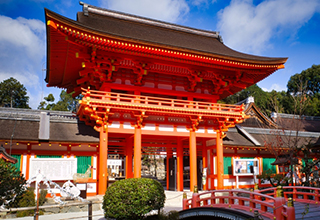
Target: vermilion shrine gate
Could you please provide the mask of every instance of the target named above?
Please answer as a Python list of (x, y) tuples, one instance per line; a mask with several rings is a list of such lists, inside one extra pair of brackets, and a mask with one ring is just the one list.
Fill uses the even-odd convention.
[[(66, 89), (74, 95), (84, 94), (77, 113), (80, 119), (100, 133), (100, 140), (98, 160), (98, 194), (104, 194), (107, 187), (107, 158), (110, 151), (120, 153), (126, 157), (126, 178), (141, 178), (141, 162), (142, 148), (146, 146), (155, 146), (165, 148), (169, 156), (176, 152), (177, 162), (177, 190), (183, 190), (183, 155), (190, 155), (190, 190), (197, 184), (197, 157), (202, 157), (202, 166), (209, 169), (207, 180), (212, 183), (217, 179), (216, 188), (223, 189), (223, 151), (222, 140), (225, 131), (244, 120), (243, 106), (217, 104), (217, 101), (256, 83), (284, 66), (287, 58), (274, 58), (254, 56), (235, 51), (224, 45), (219, 34), (215, 32), (200, 30), (103, 9), (83, 3), (83, 12), (79, 12), (76, 21), (64, 17), (49, 10), (45, 10), (47, 25), (47, 72), (46, 81), (48, 85)], [(114, 147), (119, 137), (127, 139), (125, 148)], [(207, 147), (206, 140), (216, 139), (216, 146)], [(188, 141), (189, 150), (184, 153), (183, 142)], [(217, 169), (217, 175), (213, 175), (213, 169)], [(213, 159), (214, 154), (217, 158), (215, 165)], [(167, 179), (171, 175), (167, 171)]]

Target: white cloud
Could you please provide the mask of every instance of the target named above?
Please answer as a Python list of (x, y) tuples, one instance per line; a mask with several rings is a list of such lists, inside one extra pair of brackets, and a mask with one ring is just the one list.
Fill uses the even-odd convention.
[(15, 78), (26, 87), (30, 98), (30, 102), (29, 105), (34, 108), (39, 104), (40, 98), (37, 98), (41, 92), (41, 84), (44, 79), (41, 77), (41, 73), (45, 56), (45, 24), (39, 20), (33, 19), (26, 19), (21, 17), (14, 19), (4, 16), (0, 16), (0, 26), (1, 30), (0, 35), (0, 81), (13, 77)]
[(189, 7), (185, 0), (162, 0), (158, 1), (144, 0), (137, 0), (133, 1), (123, 0), (111, 0), (105, 1), (101, 0), (101, 7), (124, 12), (138, 15), (150, 18), (172, 22), (177, 22), (181, 20), (189, 11)]
[(263, 91), (270, 92), (274, 90), (278, 92), (285, 91), (288, 89), (282, 85), (278, 84), (272, 84), (270, 88), (261, 87), (263, 88), (261, 88)]
[(238, 50), (247, 52), (258, 53), (273, 46), (270, 42), (271, 38), (281, 33), (282, 36), (291, 37), (297, 32), (299, 28), (307, 22), (315, 13), (319, 12), (320, 6), (320, 0), (267, 0), (262, 2), (258, 5), (254, 5), (252, 0), (232, 0), (229, 6), (220, 11), (218, 15), (219, 19), (218, 28), (222, 35), (224, 42), (231, 47)]
[(190, 1), (192, 5), (199, 6), (205, 4), (203, 5), (207, 5), (211, 3), (215, 3), (217, 0), (192, 0)]

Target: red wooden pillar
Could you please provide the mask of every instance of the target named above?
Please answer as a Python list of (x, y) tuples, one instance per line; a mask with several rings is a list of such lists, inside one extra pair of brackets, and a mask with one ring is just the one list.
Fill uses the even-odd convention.
[(134, 139), (134, 178), (141, 178), (141, 127), (137, 126), (135, 126)]
[[(141, 178), (141, 124), (140, 126), (138, 121), (136, 125), (135, 124), (134, 141), (134, 178)], [(140, 100), (140, 91), (136, 91), (135, 89), (134, 94), (136, 95), (135, 99), (137, 99), (133, 102), (137, 103), (140, 103), (139, 98)], [(139, 122), (139, 118), (138, 116), (138, 120)], [(142, 118), (141, 123), (143, 119), (144, 118)]]
[[(208, 173), (208, 168), (207, 170), (208, 160), (207, 153), (206, 144), (205, 140), (203, 140), (202, 145), (202, 159), (203, 157), (202, 164), (203, 170), (206, 170), (206, 173), (204, 173), (203, 174), (203, 178), (205, 178), (205, 184), (203, 184), (203, 190), (207, 190), (208, 188), (208, 177), (207, 179)], [(205, 176), (204, 176), (205, 174), (207, 175)]]
[(209, 155), (208, 162), (209, 160), (208, 176), (210, 176), (206, 179), (208, 179), (208, 186), (207, 184), (208, 190), (213, 190), (214, 188), (214, 178), (212, 178), (212, 175), (214, 175), (214, 169), (215, 167), (213, 157), (214, 157), (212, 148), (210, 148), (209, 151)]
[(193, 192), (195, 184), (196, 186), (197, 184), (197, 158), (196, 141), (196, 134), (194, 130), (192, 129), (190, 129), (189, 144), (189, 150), (190, 156), (189, 154), (190, 162), (190, 191), (192, 191)]
[(126, 138), (126, 179), (131, 178), (133, 177), (132, 166), (132, 160), (133, 152), (132, 143), (132, 139), (130, 138)]
[(29, 175), (30, 173), (30, 166), (31, 152), (30, 154), (32, 147), (31, 143), (30, 145), (27, 146), (26, 162), (26, 173), (25, 175), (27, 180), (31, 178), (33, 178)]
[(167, 180), (166, 187), (168, 191), (169, 189), (169, 184), (170, 172), (169, 165), (170, 167), (169, 159), (173, 158), (172, 157), (172, 148), (167, 148), (167, 157), (166, 162), (167, 172), (166, 174)]
[(104, 126), (100, 127), (100, 136), (99, 155), (99, 174), (98, 193), (100, 195), (104, 195), (107, 188), (107, 167), (108, 147), (108, 125), (105, 124)]
[(224, 188), (224, 176), (223, 178), (224, 172), (223, 155), (223, 147), (221, 131), (217, 131), (216, 134), (216, 155), (217, 177), (218, 183), (217, 188), (218, 190)]
[(182, 140), (178, 138), (177, 143), (177, 191), (183, 191), (183, 149)]

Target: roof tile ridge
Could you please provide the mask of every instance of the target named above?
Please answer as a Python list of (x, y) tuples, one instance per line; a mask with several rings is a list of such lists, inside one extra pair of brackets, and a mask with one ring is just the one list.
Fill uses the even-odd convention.
[[(257, 128), (242, 126), (245, 130), (251, 134), (261, 134), (270, 135), (274, 135), (275, 132), (281, 132), (281, 134), (291, 136), (292, 132), (297, 132), (293, 130), (285, 130), (274, 128)], [(299, 137), (320, 137), (320, 132), (303, 131), (299, 131), (298, 134)]]
[(100, 15), (105, 15), (116, 18), (129, 21), (138, 22), (149, 25), (151, 25), (183, 32), (200, 35), (208, 37), (212, 37), (217, 39), (222, 43), (222, 39), (219, 33), (219, 32), (214, 31), (202, 30), (195, 28), (179, 25), (154, 19), (152, 19), (140, 16), (130, 14), (116, 11), (102, 8), (94, 6), (81, 2), (79, 4), (83, 5), (83, 9), (84, 15), (88, 16), (89, 12)]
[(291, 119), (297, 119), (301, 118), (303, 120), (314, 121), (318, 121), (320, 120), (320, 116), (315, 116), (301, 115), (301, 116), (297, 114), (293, 114), (281, 113), (276, 113), (279, 117)]
[[(258, 108), (254, 101), (252, 103), (250, 100), (250, 102), (246, 104), (246, 107), (244, 111), (245, 114), (248, 114), (250, 110), (254, 110), (258, 116), (260, 116), (263, 120), (264, 118), (265, 122), (269, 123), (268, 126), (275, 127), (279, 126), (271, 119), (263, 113), (260, 109), (261, 108)], [(247, 101), (247, 99), (243, 100), (246, 101)]]

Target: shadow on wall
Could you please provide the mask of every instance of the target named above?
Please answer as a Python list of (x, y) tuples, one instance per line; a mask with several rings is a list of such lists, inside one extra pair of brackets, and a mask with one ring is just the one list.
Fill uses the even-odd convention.
[(83, 136), (89, 136), (95, 138), (97, 138), (99, 141), (99, 133), (95, 130), (94, 129), (92, 126), (87, 125), (83, 122), (78, 119), (77, 120), (78, 133), (76, 133), (76, 135)]

